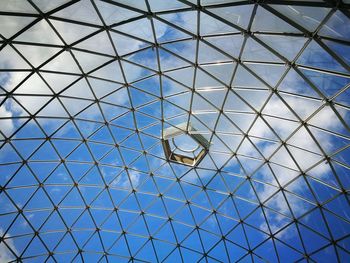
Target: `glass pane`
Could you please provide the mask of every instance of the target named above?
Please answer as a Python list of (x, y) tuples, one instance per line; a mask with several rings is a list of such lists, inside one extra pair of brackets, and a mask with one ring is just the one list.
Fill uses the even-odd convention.
[(342, 13), (338, 11), (337, 10), (325, 24), (321, 29), (319, 33), (321, 35), (326, 36), (348, 40), (350, 39), (350, 34), (347, 29), (347, 25), (349, 22), (349, 18), (347, 17)]
[(303, 6), (299, 6), (273, 5), (273, 8), (284, 15), (308, 30), (312, 32), (316, 29), (326, 16), (330, 10), (331, 9), (325, 8), (309, 7)]

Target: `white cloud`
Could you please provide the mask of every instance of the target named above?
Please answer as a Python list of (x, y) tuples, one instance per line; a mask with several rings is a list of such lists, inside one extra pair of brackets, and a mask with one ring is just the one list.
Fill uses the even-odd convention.
[[(321, 154), (320, 150), (317, 145), (308, 134), (303, 127), (286, 143)], [(323, 158), (315, 154), (309, 154), (303, 151), (287, 146), (290, 151), (302, 170), (307, 170)], [(274, 165), (273, 170), (282, 188), (301, 173), (292, 170), (289, 170), (281, 166)], [(276, 152), (271, 160), (288, 167), (297, 170), (297, 167), (287, 151), (283, 147)], [(289, 208), (286, 203), (282, 194), (280, 194), (273, 198), (267, 204), (277, 210), (281, 213), (287, 215), (289, 214)], [(334, 122), (328, 121), (334, 116), (330, 107), (326, 107), (321, 113), (317, 115), (317, 122), (325, 124), (326, 129), (336, 128)], [(283, 216), (267, 212), (267, 217), (269, 221), (272, 231), (278, 231), (288, 220)], [(315, 110), (312, 105), (306, 103), (301, 104), (296, 100), (290, 100), (289, 105), (293, 108), (298, 107), (298, 110), (308, 116)], [(275, 100), (270, 100), (266, 107), (276, 113), (281, 117), (285, 117), (289, 116), (285, 107), (281, 107), (279, 100), (276, 104)], [(280, 133), (288, 137), (294, 131), (295, 127), (286, 125), (278, 125), (278, 119), (269, 119), (270, 124), (278, 129)], [(330, 166), (322, 162), (313, 169), (313, 175), (320, 179), (325, 178), (330, 170)], [(264, 186), (260, 189), (257, 189), (258, 195), (263, 201), (275, 194), (277, 188)], [(298, 210), (299, 215), (303, 214), (306, 210), (302, 201), (295, 198), (287, 200), (294, 210)], [(269, 168), (266, 166), (260, 171), (266, 183), (275, 184), (274, 179), (270, 176)], [(296, 181), (288, 186), (288, 190), (292, 192), (297, 192), (301, 190), (310, 191), (307, 189), (301, 189), (306, 186), (300, 184), (301, 181)], [(255, 127), (255, 135), (262, 136), (269, 132), (267, 126), (260, 125), (262, 127)], [(325, 134), (319, 135), (324, 145), (332, 146), (331, 137)], [(275, 146), (270, 144), (262, 147), (264, 152), (272, 152)], [(267, 232), (266, 223), (262, 223), (261, 228)], [(242, 153), (249, 155), (249, 149), (245, 148)], [(283, 237), (287, 234), (288, 231), (283, 231)]]
[[(306, 129), (302, 127), (286, 143), (293, 146), (287, 146), (302, 171), (308, 170), (322, 159), (322, 153), (317, 144), (308, 133)], [(269, 123), (283, 139), (287, 138), (301, 125), (291, 111), (276, 97), (272, 97), (267, 104), (263, 112), (265, 114), (276, 115), (280, 117), (294, 120), (297, 122), (283, 123), (277, 118), (265, 118)], [(300, 173), (297, 166), (284, 146), (274, 154), (271, 160), (292, 169), (288, 169), (274, 164), (273, 169), (278, 181), (282, 187), (286, 185), (296, 178)], [(282, 194), (275, 194), (278, 188), (263, 186), (256, 189), (260, 200), (264, 201), (275, 195), (267, 204), (281, 213), (287, 215), (291, 214)], [(310, 101), (310, 103), (300, 103), (300, 100), (292, 97), (287, 102), (297, 113), (303, 119), (305, 119), (316, 111), (321, 104)], [(326, 106), (319, 113), (312, 118), (312, 123), (322, 123), (324, 129), (338, 129), (338, 123), (334, 121), (328, 121), (334, 117), (334, 113), (330, 107)], [(267, 211), (266, 214), (272, 231), (276, 232), (288, 222), (287, 218), (281, 215)], [(262, 122), (256, 122), (250, 133), (255, 136), (268, 138), (272, 131)], [(327, 177), (330, 170), (330, 166), (323, 162), (312, 169), (313, 175), (321, 179)], [(296, 198), (291, 198), (287, 200), (295, 212), (298, 211), (298, 215), (302, 215), (307, 209), (302, 201)], [(277, 145), (267, 144), (257, 141), (259, 148), (267, 159), (275, 150)], [(332, 148), (332, 137), (324, 133), (318, 135), (318, 140), (322, 140), (323, 149), (327, 152)], [(239, 154), (250, 156), (255, 156), (257, 153), (251, 144), (242, 144), (238, 151)], [(275, 180), (270, 175), (269, 167), (266, 166), (259, 171), (264, 181), (268, 184), (276, 185)], [(300, 184), (300, 181), (295, 181), (287, 187), (290, 192), (309, 191), (308, 189), (302, 189), (306, 186)], [(222, 164), (230, 157), (225, 155), (211, 154), (218, 168)], [(231, 120), (242, 126), (248, 126), (252, 121), (248, 118), (238, 118), (238, 116), (232, 116)], [(194, 182), (199, 179), (194, 172), (185, 176), (185, 179)], [(220, 146), (218, 140), (213, 140), (211, 150), (219, 148), (224, 152), (224, 146)], [(205, 161), (199, 166), (211, 169), (216, 169), (215, 165)], [(245, 162), (245, 159), (239, 158), (245, 168), (251, 166), (251, 162)], [(261, 223), (261, 230), (268, 231), (266, 223)], [(183, 103), (183, 99), (174, 97), (173, 102)], [(202, 118), (202, 121), (209, 125), (211, 119)], [(282, 236), (288, 233), (292, 235), (289, 230), (282, 232)], [(260, 100), (252, 96), (249, 101)], [(316, 153), (315, 154), (309, 153), (295, 147)], [(237, 136), (231, 140), (240, 140), (244, 137), (237, 138)], [(225, 130), (224, 124), (220, 126), (220, 130)], [(199, 176), (204, 176), (212, 174), (208, 172)], [(226, 127), (228, 133), (231, 128)], [(181, 52), (186, 53), (186, 49)]]
[[(121, 181), (121, 186), (124, 188), (130, 188), (132, 183), (133, 188), (134, 187), (138, 186), (140, 179), (140, 173), (136, 171), (132, 170), (129, 170), (128, 176), (129, 174), (129, 179), (126, 178), (125, 180)], [(131, 185), (130, 183), (131, 181)]]
[[(141, 174), (136, 170), (130, 168), (126, 173), (126, 171), (120, 174), (116, 179), (112, 181), (110, 185), (113, 187), (119, 187), (131, 190), (133, 186), (135, 189), (139, 184), (141, 178)], [(110, 176), (109, 174), (108, 177)]]
[[(14, 130), (14, 124), (12, 119), (2, 119), (4, 120), (0, 120), (1, 126), (0, 131), (1, 131), (0, 135), (0, 139), (4, 138), (3, 137), (2, 133), (6, 136), (7, 136), (11, 135)], [(5, 105), (2, 105), (0, 108), (0, 116), (4, 118), (10, 118), (13, 116), (12, 112), (6, 109)]]
[[(36, 72), (28, 79), (15, 91), (14, 96), (24, 108), (28, 110), (30, 114), (34, 114), (48, 101), (49, 97), (52, 93), (48, 87), (39, 76)], [(45, 48), (38, 46), (29, 46), (17, 45), (18, 49), (36, 66), (40, 65), (43, 62), (59, 51), (59, 49), (51, 48)], [(14, 50), (7, 45), (1, 52), (0, 65), (6, 68), (29, 68), (28, 64), (24, 62)], [(64, 52), (51, 62), (47, 64), (44, 68), (62, 71), (69, 71), (67, 65), (75, 66), (75, 63), (69, 53)], [(0, 109), (0, 117), (12, 117), (14, 112), (21, 115), (27, 115), (22, 107), (10, 100), (9, 100), (5, 109), (3, 105)], [(1, 79), (1, 84), (5, 89), (10, 91), (19, 83), (23, 80), (24, 76), (16, 73), (9, 72), (6, 79)], [(56, 83), (52, 87), (56, 93), (69, 84), (65, 80), (64, 76), (59, 74), (50, 74), (49, 84)], [(140, 41), (125, 41), (118, 39), (118, 48), (124, 50), (129, 49), (138, 50), (145, 44)], [(44, 111), (46, 116), (59, 116), (66, 117), (66, 114), (61, 107), (47, 105)], [(86, 94), (90, 93), (88, 85), (84, 81), (84, 85), (76, 85), (71, 88), (70, 93), (75, 94)], [(33, 37), (37, 36), (38, 32), (48, 32), (52, 33), (47, 23), (39, 22), (33, 28)], [(2, 126), (1, 130), (7, 135), (13, 131), (14, 126), (12, 120), (6, 120)], [(136, 35), (145, 33), (141, 27), (134, 27), (131, 23), (124, 26), (127, 32), (129, 31)], [(129, 99), (126, 93), (117, 93), (115, 104), (124, 105)], [(84, 101), (76, 100), (68, 105), (76, 112), (85, 106)], [(137, 67), (128, 68), (128, 65), (124, 64), (126, 72), (132, 71), (133, 78), (137, 78), (137, 76), (141, 75), (142, 69)], [(168, 27), (164, 24), (159, 24), (156, 29), (156, 33), (160, 38), (164, 35)], [(46, 39), (46, 43), (57, 43), (57, 36), (53, 34), (47, 34)], [(89, 65), (95, 66), (95, 58), (91, 54), (91, 59), (84, 60), (84, 66), (90, 69)], [(67, 31), (72, 25), (68, 23), (62, 23), (59, 30)], [(93, 86), (94, 89), (102, 88), (103, 83), (96, 82)], [(116, 108), (106, 105), (103, 110), (112, 111)], [(99, 43), (94, 46), (100, 49), (107, 43)], [(105, 74), (113, 76), (115, 72), (109, 72), (106, 66)], [(83, 46), (90, 49), (95, 47), (90, 43)], [(29, 41), (39, 41), (35, 37)], [(11, 23), (20, 23), (16, 20), (12, 20)], [(56, 85), (60, 86), (58, 90)], [(26, 94), (26, 97), (20, 95)], [(48, 95), (43, 98), (42, 95)], [(23, 38), (22, 34), (19, 39)], [(120, 79), (121, 83), (124, 80)]]
[[(18, 254), (18, 252), (16, 248), (13, 240), (9, 234), (7, 234), (4, 236), (7, 246), (3, 243), (5, 242), (0, 242), (0, 263), (3, 263), (11, 261), (15, 259), (14, 255), (13, 254), (10, 250), (9, 248), (11, 248), (15, 254)], [(3, 236), (4, 232), (2, 228), (0, 228), (0, 236)]]

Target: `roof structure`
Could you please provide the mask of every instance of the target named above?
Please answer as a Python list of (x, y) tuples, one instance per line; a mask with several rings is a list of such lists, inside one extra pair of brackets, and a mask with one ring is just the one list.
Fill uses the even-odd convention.
[[(272, 262), (350, 262), (350, 247), (350, 1), (346, 0), (273, 1), (203, 0), (5, 0), (0, 2), (0, 262)], [(176, 151), (192, 154), (187, 164)], [(169, 138), (169, 132), (180, 128), (179, 138)], [(193, 161), (202, 148), (201, 162)]]

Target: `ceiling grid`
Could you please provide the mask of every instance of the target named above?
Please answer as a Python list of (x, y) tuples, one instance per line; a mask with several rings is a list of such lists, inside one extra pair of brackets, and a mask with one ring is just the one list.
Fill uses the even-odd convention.
[[(15, 0), (0, 2), (0, 149), (0, 262), (298, 262), (347, 262), (350, 258), (350, 142), (350, 11), (350, 1), (330, 0), (297, 1), (177, 0), (58, 0)], [(167, 130), (181, 130), (175, 145), (177, 150), (189, 147), (183, 137), (201, 138), (204, 159), (192, 164), (171, 160), (163, 151)]]

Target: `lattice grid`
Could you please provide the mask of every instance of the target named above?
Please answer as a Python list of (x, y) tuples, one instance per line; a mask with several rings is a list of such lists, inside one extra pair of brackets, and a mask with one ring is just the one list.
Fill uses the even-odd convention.
[[(350, 165), (350, 93), (350, 4), (349, 0), (305, 1), (145, 0), (27, 0), (4, 1), (0, 5), (0, 261), (67, 262), (283, 262), (346, 262), (350, 260), (350, 211), (349, 207)], [(208, 153), (197, 167), (192, 167), (166, 161), (162, 147), (163, 131), (181, 123), (192, 123), (196, 129), (210, 144)]]

